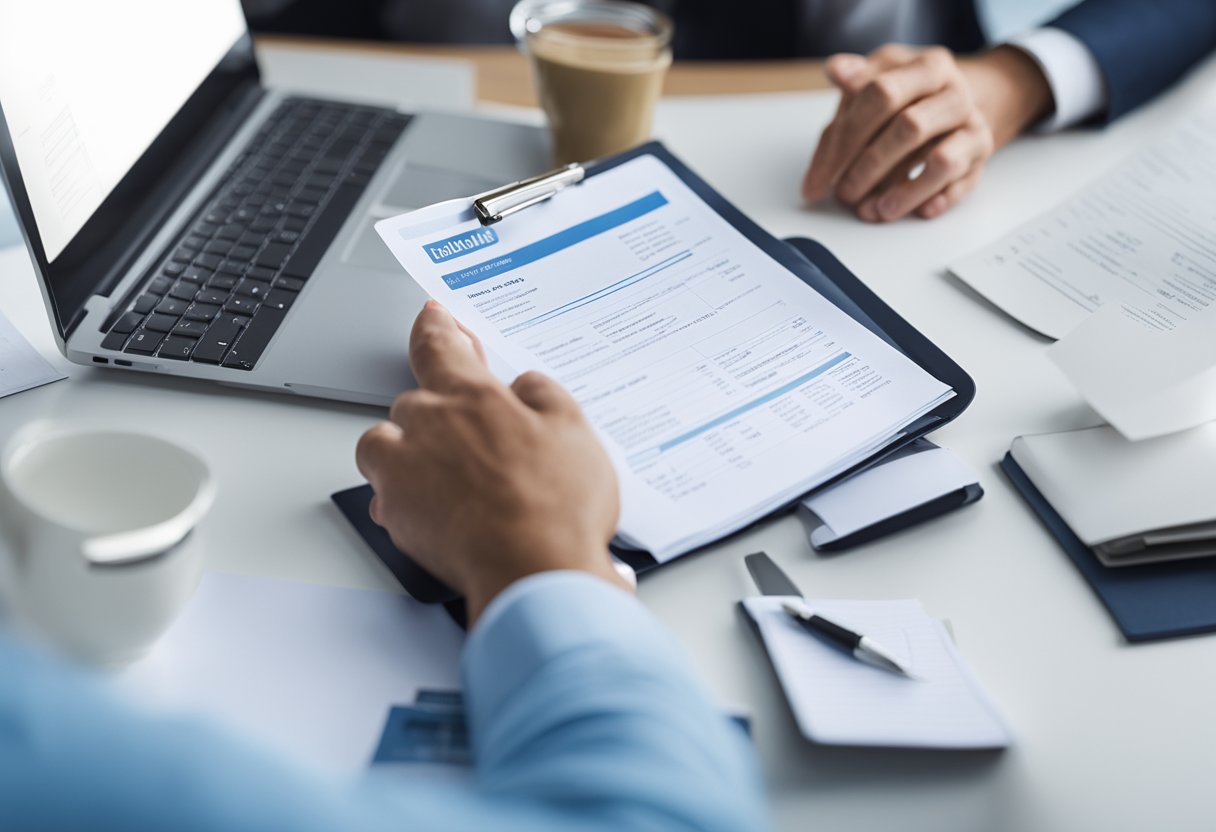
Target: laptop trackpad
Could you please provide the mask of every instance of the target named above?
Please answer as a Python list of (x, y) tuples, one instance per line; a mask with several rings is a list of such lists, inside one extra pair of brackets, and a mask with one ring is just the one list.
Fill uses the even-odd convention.
[[(389, 216), (454, 198), (465, 197), (490, 190), (505, 184), (461, 172), (407, 163), (379, 197), (377, 214)], [(376, 232), (372, 224), (368, 222), (348, 247), (342, 259), (344, 264), (382, 271), (400, 272), (400, 266)]]
[(421, 208), (441, 201), (473, 195), (494, 189), (506, 183), (491, 181), (481, 177), (447, 168), (428, 167), (407, 162), (400, 173), (381, 196), (379, 201), (383, 204), (404, 210)]

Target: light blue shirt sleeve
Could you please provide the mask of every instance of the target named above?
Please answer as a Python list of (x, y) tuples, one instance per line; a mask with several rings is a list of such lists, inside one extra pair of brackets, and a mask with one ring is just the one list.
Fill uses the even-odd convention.
[(560, 572), (534, 576), (511, 587), (491, 605), (468, 640), (462, 666), (477, 770), (469, 786), (414, 782), (399, 768), (350, 780), (327, 779), (192, 720), (142, 715), (108, 694), (92, 676), (0, 639), (0, 828), (31, 832), (91, 828), (304, 832), (315, 830), (480, 830), (590, 832), (614, 830), (761, 830), (769, 827), (757, 766), (743, 733), (720, 713), (695, 680), (681, 651), (635, 598), (597, 579), (583, 574)]

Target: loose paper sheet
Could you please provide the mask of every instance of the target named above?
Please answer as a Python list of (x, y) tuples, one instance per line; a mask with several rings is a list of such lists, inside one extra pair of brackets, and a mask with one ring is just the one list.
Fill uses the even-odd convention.
[(1137, 441), (1182, 431), (1216, 420), (1216, 304), (1166, 330), (1145, 326), (1139, 311), (1119, 305), (1109, 305), (1098, 312), (1050, 350), (1049, 357), (1058, 365), (1088, 403), (1128, 440)]
[(4, 314), (0, 311), (0, 398), (18, 393), (62, 379), (66, 377), (56, 369), (24, 339)]
[(371, 762), (391, 706), (412, 702), (419, 688), (443, 690), (460, 688), (459, 657), (465, 636), (441, 606), (427, 606), (391, 593), (329, 587), (261, 578), (210, 573), (182, 615), (149, 656), (121, 672), (115, 683), (127, 693), (151, 705), (208, 716), (297, 760), (336, 772), (359, 772)]
[(1105, 303), (1122, 304), (1134, 310), (1143, 325), (1165, 330), (1216, 302), (1216, 107), (1197, 115), (1163, 139), (1146, 146), (1134, 156), (1060, 206), (1030, 222), (995, 243), (953, 265), (950, 271), (1022, 323), (1052, 338), (1063, 338)]

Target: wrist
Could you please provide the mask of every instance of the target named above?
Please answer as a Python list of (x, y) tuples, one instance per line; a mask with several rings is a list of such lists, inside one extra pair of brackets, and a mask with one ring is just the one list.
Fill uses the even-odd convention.
[(995, 146), (1000, 148), (1031, 126), (1049, 115), (1054, 104), (1050, 83), (1036, 62), (1024, 52), (1012, 46), (999, 46), (978, 56), (959, 62), (968, 81), (976, 105), (987, 121), (992, 132)]
[(545, 572), (566, 571), (578, 571), (592, 575), (631, 592), (636, 590), (616, 569), (607, 548), (603, 545), (581, 546), (574, 544), (551, 552), (542, 548), (521, 552), (505, 549), (491, 558), (481, 558), (475, 570), (466, 575), (461, 587), (465, 597), (468, 622), (470, 629), (495, 598), (513, 584), (525, 578)]

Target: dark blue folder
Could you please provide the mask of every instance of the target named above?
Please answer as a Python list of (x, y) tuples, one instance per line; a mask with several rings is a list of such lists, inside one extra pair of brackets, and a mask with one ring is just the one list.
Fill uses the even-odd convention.
[[(596, 164), (587, 168), (587, 177), (603, 173), (642, 155), (654, 155), (676, 173), (702, 200), (747, 237), (754, 244), (864, 326), (912, 359), (921, 367), (954, 390), (955, 396), (909, 426), (903, 436), (819, 488), (825, 488), (877, 463), (962, 414), (975, 397), (975, 383), (961, 367), (886, 304), (818, 242), (800, 238), (783, 241), (770, 235), (722, 196), (657, 141)], [(369, 487), (364, 486), (333, 494), (334, 501), (376, 553), (415, 598), (426, 602), (448, 601), (455, 595), (421, 570), (410, 559), (392, 546), (387, 534), (367, 521), (367, 509), (372, 495)], [(613, 553), (641, 574), (660, 565), (647, 552), (614, 547)], [(883, 529), (888, 534), (932, 515), (921, 514)], [(777, 511), (790, 511), (801, 500), (795, 500)], [(954, 509), (966, 503), (961, 501), (942, 510)]]
[(1010, 480), (1054, 536), (1102, 602), (1127, 640), (1137, 642), (1216, 631), (1216, 559), (1211, 558), (1114, 567), (1106, 567), (1069, 527), (1027, 476), (1011, 455), (1007, 454), (1000, 465)]

